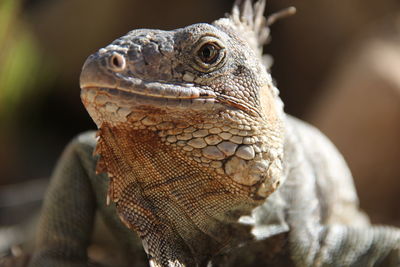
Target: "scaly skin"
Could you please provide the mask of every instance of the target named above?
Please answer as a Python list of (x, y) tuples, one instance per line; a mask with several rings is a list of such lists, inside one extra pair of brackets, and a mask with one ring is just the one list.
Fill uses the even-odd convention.
[[(300, 266), (341, 266), (378, 263), (390, 255), (397, 264), (400, 235), (396, 229), (367, 228), (365, 217), (357, 210), (357, 200), (349, 172), (341, 157), (328, 141), (316, 130), (286, 116), (270, 75), (262, 63), (261, 48), (268, 36), (267, 20), (262, 16), (266, 1), (261, 1), (252, 6), (250, 1), (237, 1), (231, 16), (208, 24), (197, 24), (172, 31), (148, 30), (134, 30), (89, 57), (83, 67), (80, 81), (82, 101), (98, 128), (95, 152), (98, 157), (96, 173), (106, 173), (109, 179), (107, 202), (112, 202), (113, 213), (98, 200), (105, 189), (104, 183), (97, 182), (100, 176), (93, 173), (96, 159), (87, 155), (93, 146), (93, 137), (86, 137), (72, 146), (79, 160), (68, 168), (81, 164), (83, 180), (89, 180), (99, 207), (108, 218), (118, 217), (126, 227), (138, 233), (152, 266), (206, 266), (211, 261), (214, 265), (279, 264), (271, 257), (256, 258), (267, 252), (284, 258), (283, 262)], [(56, 232), (63, 228), (50, 222), (56, 217), (53, 205), (49, 202), (44, 211), (54, 210), (42, 221), (42, 228), (52, 228), (51, 232)], [(48, 234), (39, 242), (44, 248), (33, 261), (46, 263), (46, 255), (52, 255)], [(68, 188), (64, 169), (73, 156), (66, 155), (57, 177), (60, 181), (56, 187)], [(233, 251), (246, 244), (246, 252), (239, 256)], [(88, 209), (93, 200), (78, 196)], [(364, 246), (357, 250), (355, 240)], [(280, 241), (275, 241), (274, 236), (284, 236)], [(81, 250), (78, 259), (85, 260)], [(91, 214), (84, 223), (90, 224)], [(88, 243), (87, 236), (81, 246)]]

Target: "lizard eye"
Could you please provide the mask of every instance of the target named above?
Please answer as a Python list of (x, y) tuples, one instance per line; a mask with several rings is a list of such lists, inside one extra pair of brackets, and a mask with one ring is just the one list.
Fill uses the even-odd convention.
[(200, 47), (200, 48), (198, 51), (198, 56), (203, 62), (207, 64), (211, 64), (215, 62), (219, 55), (219, 51), (220, 49), (216, 44), (212, 43), (207, 43)]
[(198, 45), (195, 46), (193, 51), (194, 51), (193, 55), (195, 56), (194, 61), (195, 61), (193, 67), (199, 71), (208, 73), (220, 67), (224, 64), (226, 54), (226, 50), (222, 42), (216, 38), (211, 36), (207, 36), (202, 38)]

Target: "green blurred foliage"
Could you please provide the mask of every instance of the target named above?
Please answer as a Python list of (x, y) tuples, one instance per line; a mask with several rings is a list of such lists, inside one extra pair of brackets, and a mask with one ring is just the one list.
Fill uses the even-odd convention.
[(40, 51), (34, 37), (29, 29), (29, 25), (24, 22), (21, 13), (21, 0), (2, 0), (0, 3), (0, 121), (3, 127), (14, 121), (13, 119), (24, 100), (33, 94), (38, 94), (43, 86), (37, 86), (43, 84), (44, 76), (51, 77), (51, 75), (46, 75), (50, 70), (42, 59)]

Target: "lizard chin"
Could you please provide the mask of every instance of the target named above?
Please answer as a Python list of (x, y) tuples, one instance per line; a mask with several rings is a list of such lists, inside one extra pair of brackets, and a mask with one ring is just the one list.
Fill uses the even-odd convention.
[(243, 112), (253, 117), (259, 116), (258, 111), (245, 103), (243, 103), (232, 97), (218, 95), (211, 91), (197, 88), (192, 88), (172, 87), (165, 91), (165, 85), (160, 88), (152, 88), (152, 90), (146, 90), (118, 87), (114, 88), (101, 86), (93, 84), (82, 86), (81, 93), (81, 100), (87, 110), (99, 128), (104, 121), (118, 123), (122, 123), (134, 120), (137, 114), (147, 113), (168, 114), (175, 114), (177, 118), (182, 117), (182, 114), (189, 114), (192, 116), (211, 114), (229, 110)]
[[(81, 94), (82, 102), (99, 129), (104, 122), (111, 122), (115, 125), (122, 123), (134, 123), (140, 120), (146, 114), (157, 114), (160, 116), (165, 113), (178, 118), (185, 114), (193, 114), (214, 112), (225, 107), (217, 102), (216, 98), (210, 97), (209, 93), (206, 97), (195, 95), (198, 93), (193, 90), (191, 95), (173, 97), (170, 94), (168, 97), (153, 93), (152, 94), (137, 90), (129, 90), (121, 88), (95, 87), (82, 87)], [(175, 94), (178, 94), (178, 90), (175, 90)]]

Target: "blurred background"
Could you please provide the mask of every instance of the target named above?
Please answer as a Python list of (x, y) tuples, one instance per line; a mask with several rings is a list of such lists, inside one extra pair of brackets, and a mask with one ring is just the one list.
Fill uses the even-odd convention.
[[(233, 0), (171, 0), (167, 1), (155, 0), (0, 0), (0, 229), (7, 229), (12, 226), (24, 224), (38, 211), (51, 172), (63, 148), (74, 135), (96, 127), (82, 106), (79, 96), (79, 76), (82, 64), (87, 56), (132, 29), (139, 28), (156, 28), (168, 30), (199, 22), (211, 22), (230, 11)], [(356, 0), (348, 1), (326, 0), (268, 0), (267, 14), (291, 5), (296, 6), (298, 11), (296, 15), (272, 25), (272, 42), (265, 47), (265, 51), (274, 57), (272, 73), (280, 90), (287, 112), (314, 124), (333, 140), (348, 162), (353, 173), (361, 201), (361, 207), (370, 214), (373, 223), (400, 225), (400, 0)]]

